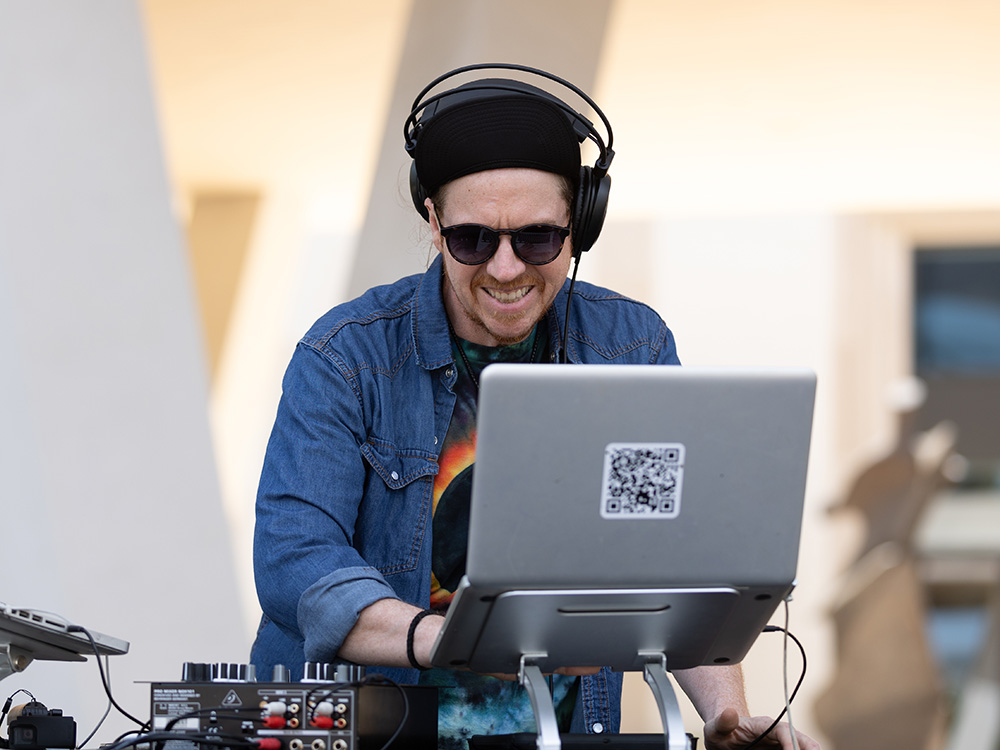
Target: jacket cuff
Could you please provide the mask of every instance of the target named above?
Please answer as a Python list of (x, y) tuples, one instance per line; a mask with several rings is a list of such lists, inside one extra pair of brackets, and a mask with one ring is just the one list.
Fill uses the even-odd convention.
[(333, 662), (347, 636), (356, 623), (361, 611), (375, 602), (386, 598), (399, 599), (397, 595), (375, 568), (366, 567), (340, 569), (321, 579), (304, 591), (298, 603), (297, 612), (298, 627), (304, 638), (304, 657), (306, 661), (326, 663)]

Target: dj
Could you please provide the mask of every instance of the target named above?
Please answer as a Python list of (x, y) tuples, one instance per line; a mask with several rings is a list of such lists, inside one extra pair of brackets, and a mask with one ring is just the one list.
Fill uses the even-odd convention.
[[(369, 664), (399, 683), (438, 685), (440, 747), (463, 748), (470, 735), (536, 731), (528, 694), (517, 682), (464, 671), (426, 669), (443, 614), (464, 568), (479, 373), (491, 361), (678, 364), (672, 333), (652, 309), (608, 290), (567, 280), (571, 262), (594, 243), (603, 222), (610, 182), (611, 134), (606, 145), (595, 127), (561, 100), (536, 87), (506, 79), (481, 79), (420, 100), (453, 71), (422, 91), (406, 124), (406, 149), (414, 159), (411, 184), (415, 207), (428, 222), (436, 256), (426, 272), (368, 292), (324, 314), (298, 344), (287, 371), (259, 487), (255, 541), (256, 584), (264, 614), (251, 657), (260, 675), (268, 675), (275, 664), (284, 664), (300, 677), (303, 661)], [(739, 665), (705, 667), (673, 673), (706, 721), (703, 738), (707, 748), (740, 748), (768, 727), (770, 719), (749, 716)], [(622, 674), (597, 668), (561, 670), (552, 680), (561, 731), (596, 733), (619, 731)], [(581, 167), (580, 144), (589, 137), (601, 152), (595, 167)], [(762, 744), (792, 749), (788, 726), (780, 724)], [(819, 745), (799, 734), (799, 748), (811, 750)]]

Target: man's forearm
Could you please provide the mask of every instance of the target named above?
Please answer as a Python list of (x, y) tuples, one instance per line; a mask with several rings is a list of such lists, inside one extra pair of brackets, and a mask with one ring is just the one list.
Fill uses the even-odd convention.
[(679, 685), (689, 697), (702, 719), (708, 721), (715, 718), (726, 708), (735, 708), (741, 716), (749, 716), (745, 692), (742, 668), (738, 665), (705, 666), (672, 672)]
[[(362, 610), (355, 625), (348, 635), (338, 653), (340, 658), (360, 664), (401, 667), (410, 667), (406, 649), (407, 634), (411, 622), (421, 609), (397, 599), (380, 599)], [(419, 623), (414, 634), (414, 654), (419, 664), (428, 666), (431, 649), (444, 618), (428, 616)]]

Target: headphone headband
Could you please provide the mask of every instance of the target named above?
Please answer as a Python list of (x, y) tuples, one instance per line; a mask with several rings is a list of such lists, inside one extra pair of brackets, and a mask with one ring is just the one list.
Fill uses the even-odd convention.
[[(599, 148), (600, 154), (593, 168), (600, 176), (606, 175), (614, 156), (613, 145), (613, 133), (609, 120), (593, 99), (581, 89), (567, 80), (546, 71), (514, 63), (482, 63), (464, 66), (440, 75), (421, 90), (414, 100), (403, 127), (406, 151), (411, 154), (415, 148), (420, 128), (418, 117), (424, 109), (453, 93), (454, 88), (423, 99), (431, 90), (446, 80), (471, 71), (492, 69), (511, 70), (537, 75), (557, 83), (572, 91), (591, 107), (601, 120), (607, 135), (606, 143), (589, 119), (550, 93), (550, 103), (560, 108), (575, 121), (583, 124), (585, 132), (579, 133), (581, 139), (588, 138)], [(465, 91), (488, 90), (507, 91), (524, 94), (523, 89), (493, 81), (473, 82), (463, 86)]]

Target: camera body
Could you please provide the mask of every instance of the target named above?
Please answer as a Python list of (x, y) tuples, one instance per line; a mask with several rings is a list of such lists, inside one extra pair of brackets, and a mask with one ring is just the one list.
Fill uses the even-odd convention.
[(19, 717), (8, 723), (8, 737), (9, 747), (13, 750), (49, 750), (55, 748), (76, 748), (76, 723), (72, 717), (63, 716), (61, 709), (48, 709), (42, 704), (34, 701), (24, 706)]

